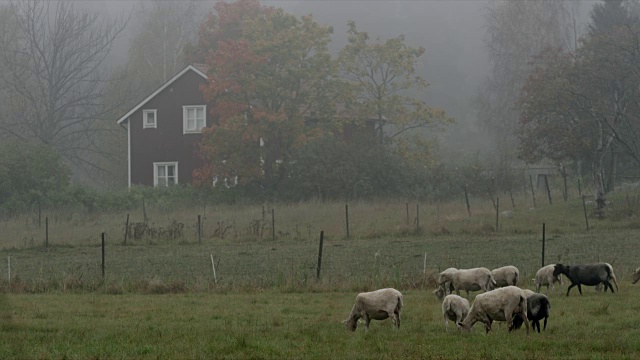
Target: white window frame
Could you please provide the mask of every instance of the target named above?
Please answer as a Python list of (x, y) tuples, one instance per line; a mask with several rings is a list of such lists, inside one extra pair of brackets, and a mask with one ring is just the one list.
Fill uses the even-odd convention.
[[(157, 128), (157, 109), (147, 109), (143, 110), (143, 129), (150, 128)], [(153, 114), (154, 122), (149, 124), (148, 119), (148, 114)]]
[[(183, 134), (188, 134), (201, 133), (202, 129), (206, 127), (206, 122), (207, 114), (206, 105), (191, 105), (187, 106), (183, 106)], [(202, 127), (198, 126), (197, 122), (198, 118), (194, 119), (196, 121), (195, 128), (189, 130), (187, 126), (188, 123), (187, 114), (189, 110), (196, 110), (201, 109), (203, 113), (203, 120)]]
[[(174, 166), (175, 168), (175, 185), (179, 184), (178, 173), (178, 162), (154, 162), (153, 165), (153, 173), (154, 187), (160, 186), (169, 186), (169, 184), (167, 180), (164, 185), (163, 184), (159, 184), (158, 173), (158, 168), (161, 167), (165, 167)], [(168, 174), (164, 177), (168, 180)], [(166, 170), (168, 169), (165, 169), (165, 173), (167, 173)]]

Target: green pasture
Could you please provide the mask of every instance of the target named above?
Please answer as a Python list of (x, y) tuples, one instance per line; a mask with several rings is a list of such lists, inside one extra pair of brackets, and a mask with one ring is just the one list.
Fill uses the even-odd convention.
[[(127, 213), (103, 213), (43, 212), (43, 217), (49, 218), (49, 239), (46, 247), (43, 220), (39, 225), (34, 212), (0, 222), (0, 359), (78, 358), (308, 358), (398, 358), (577, 359), (638, 358), (640, 354), (640, 289), (630, 283), (631, 272), (639, 265), (637, 199), (623, 194), (613, 198), (604, 218), (592, 216), (592, 207), (586, 208), (590, 228), (587, 232), (582, 199), (531, 206), (525, 202), (501, 206), (501, 211), (510, 210), (509, 216), (500, 216), (497, 231), (495, 210), (490, 202), (474, 203), (470, 217), (464, 203), (418, 204), (405, 202), (349, 203), (349, 238), (346, 234), (345, 203), (268, 204), (263, 206), (147, 206), (148, 225), (157, 232), (124, 241), (124, 225)], [(486, 336), (481, 325), (470, 334), (445, 333), (439, 302), (432, 293), (437, 272), (446, 268), (516, 266), (521, 270), (520, 286), (531, 288), (535, 271), (542, 265), (542, 223), (546, 223), (545, 263), (587, 263), (601, 261), (612, 263), (621, 286), (619, 294), (599, 293), (588, 287), (580, 297), (575, 289), (565, 298), (566, 287), (551, 295), (552, 313), (547, 332), (526, 336), (524, 330), (509, 334), (504, 325), (496, 325), (492, 334)], [(358, 292), (392, 286), (405, 293), (402, 328), (395, 332), (390, 321), (374, 322), (368, 335), (361, 328), (353, 334), (342, 327)], [(320, 278), (316, 278), (320, 231), (325, 231)], [(156, 235), (176, 224), (183, 224), (180, 236)], [(105, 232), (105, 277), (102, 276), (101, 232)], [(140, 210), (129, 212), (131, 223), (141, 223), (143, 215)], [(202, 238), (198, 239), (197, 214), (203, 219)], [(272, 227), (271, 208), (275, 216), (275, 232)], [(212, 256), (216, 271), (213, 276)]]
[(508, 334), (505, 324), (496, 323), (491, 334), (485, 335), (482, 324), (477, 324), (472, 333), (458, 333), (452, 326), (446, 334), (438, 300), (426, 290), (404, 290), (405, 302), (400, 331), (393, 329), (391, 321), (374, 321), (368, 333), (360, 326), (355, 333), (348, 332), (340, 322), (349, 314), (356, 293), (351, 291), (294, 293), (270, 290), (153, 295), (136, 294), (112, 295), (95, 293), (73, 294), (52, 293), (32, 295), (4, 294), (0, 301), (0, 359), (66, 359), (228, 358), (279, 359), (283, 358), (316, 359), (426, 358), (477, 359), (636, 359), (640, 354), (640, 290), (624, 281), (619, 293), (597, 293), (589, 287), (581, 298), (576, 292), (567, 297), (558, 293), (551, 295), (552, 313), (547, 330), (540, 334), (532, 332), (528, 338), (524, 329)]

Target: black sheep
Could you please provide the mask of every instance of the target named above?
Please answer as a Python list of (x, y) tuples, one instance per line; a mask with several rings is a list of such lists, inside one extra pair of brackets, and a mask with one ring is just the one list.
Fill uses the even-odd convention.
[(614, 294), (614, 289), (610, 282), (612, 278), (610, 265), (603, 263), (591, 264), (570, 266), (566, 266), (562, 264), (556, 264), (554, 270), (553, 275), (556, 276), (563, 274), (571, 281), (571, 285), (567, 288), (567, 295), (568, 297), (570, 289), (577, 285), (580, 293), (582, 295), (581, 285), (595, 286), (601, 283), (605, 284), (605, 292), (608, 287)]
[[(544, 325), (543, 330), (546, 330), (547, 322), (550, 312), (551, 305), (547, 296), (539, 293), (535, 293), (527, 297), (527, 316), (530, 321), (534, 332), (537, 326), (538, 333), (540, 333), (540, 320), (544, 318)], [(519, 329), (523, 323), (523, 319), (519, 315), (515, 315), (513, 321), (514, 329)]]

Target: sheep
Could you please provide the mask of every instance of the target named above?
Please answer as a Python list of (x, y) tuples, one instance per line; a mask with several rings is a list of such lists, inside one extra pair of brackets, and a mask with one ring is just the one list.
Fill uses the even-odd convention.
[(610, 264), (601, 263), (597, 264), (591, 264), (570, 266), (566, 266), (562, 264), (555, 264), (553, 275), (556, 276), (563, 274), (571, 281), (571, 285), (568, 287), (566, 296), (568, 296), (570, 291), (574, 286), (578, 286), (580, 294), (582, 295), (581, 285), (594, 286), (603, 283), (614, 293), (613, 287), (609, 281), (611, 278), (611, 268)]
[[(609, 267), (611, 279), (616, 288), (616, 291), (619, 291), (618, 283), (617, 282), (617, 278), (614, 272), (612, 265), (611, 265), (608, 263), (600, 263), (598, 264), (603, 264)], [(603, 283), (601, 283), (597, 285), (596, 284), (595, 289), (598, 293), (599, 292), (603, 289), (602, 288)], [(605, 287), (604, 291), (606, 292), (607, 288)]]
[(443, 300), (446, 294), (451, 294), (453, 291), (452, 279), (453, 273), (458, 270), (455, 268), (448, 268), (440, 273), (437, 282), (439, 287), (435, 290), (433, 292), (439, 300)]
[(490, 271), (496, 283), (496, 287), (503, 287), (512, 285), (517, 287), (517, 283), (519, 276), (519, 270), (514, 266), (505, 266)]
[(635, 284), (640, 280), (640, 268), (638, 268), (633, 272), (632, 279), (632, 283)]
[(552, 275), (556, 264), (550, 264), (543, 267), (538, 270), (536, 274), (535, 279), (536, 292), (539, 293), (541, 286), (547, 286), (547, 295), (549, 292), (549, 286), (551, 286), (552, 291), (555, 291), (555, 283), (563, 284), (562, 277), (561, 275), (556, 276)]
[[(547, 322), (548, 318), (550, 315), (551, 304), (547, 296), (543, 294), (533, 292), (529, 290), (523, 290), (527, 298), (527, 315), (534, 331), (537, 329), (538, 333), (540, 333), (540, 320), (544, 318), (544, 325), (543, 330), (546, 330)], [(518, 329), (522, 326), (523, 322), (522, 318), (518, 315), (515, 315), (513, 320), (514, 328)]]
[(442, 304), (442, 312), (445, 323), (446, 331), (448, 332), (449, 325), (449, 320), (455, 321), (456, 324), (464, 319), (468, 315), (470, 307), (469, 301), (459, 296), (454, 294), (450, 294), (445, 297)]
[(480, 267), (482, 268), (465, 269), (461, 269), (453, 273), (452, 280), (453, 287), (457, 294), (460, 295), (460, 290), (465, 290), (467, 294), (467, 298), (469, 298), (469, 291), (475, 291), (482, 290), (486, 292), (494, 289), (496, 284), (495, 280), (488, 269)]
[(527, 336), (529, 333), (529, 324), (527, 314), (527, 299), (525, 293), (520, 288), (513, 286), (508, 286), (500, 288), (481, 294), (477, 295), (466, 318), (461, 322), (457, 323), (459, 328), (466, 331), (470, 331), (473, 325), (477, 322), (481, 322), (485, 324), (486, 334), (491, 331), (493, 321), (507, 321), (509, 331), (514, 329), (513, 318), (517, 314), (522, 318), (527, 330)]
[(356, 300), (348, 319), (343, 322), (348, 330), (355, 331), (357, 327), (358, 319), (363, 318), (364, 320), (365, 332), (368, 332), (369, 326), (371, 320), (383, 320), (391, 317), (396, 328), (400, 329), (400, 316), (403, 305), (403, 296), (398, 290), (391, 288), (385, 288), (369, 292), (361, 293), (356, 296)]

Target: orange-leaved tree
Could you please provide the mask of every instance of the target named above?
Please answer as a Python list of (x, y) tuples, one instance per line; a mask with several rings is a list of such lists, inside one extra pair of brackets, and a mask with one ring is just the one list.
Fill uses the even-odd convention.
[(332, 29), (315, 22), (311, 16), (296, 17), (277, 8), (261, 6), (257, 1), (246, 0), (231, 4), (223, 3), (216, 4), (217, 15), (206, 22), (213, 28), (201, 31), (199, 44), (208, 44), (206, 62), (208, 66), (208, 82), (202, 89), (215, 121), (214, 125), (203, 132), (201, 153), (207, 164), (195, 172), (196, 179), (201, 183), (210, 184), (213, 177), (237, 178), (240, 183), (258, 182), (266, 188), (274, 188), (285, 175), (292, 150), (322, 132), (320, 126), (307, 126), (304, 121), (311, 116), (320, 123), (330, 124), (334, 107), (330, 105), (335, 82), (335, 64), (327, 49)]

